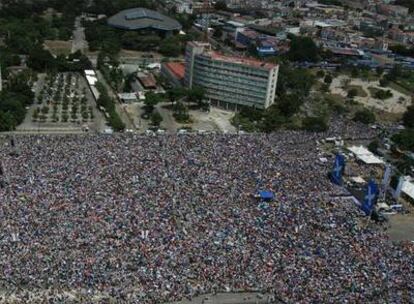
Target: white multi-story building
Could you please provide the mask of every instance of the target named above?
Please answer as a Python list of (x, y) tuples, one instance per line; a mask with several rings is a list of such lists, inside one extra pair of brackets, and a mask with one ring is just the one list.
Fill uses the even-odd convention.
[(206, 97), (211, 104), (228, 109), (238, 110), (242, 106), (253, 107), (261, 109), (266, 109), (274, 103), (279, 69), (278, 65), (244, 57), (225, 56), (212, 50), (210, 44), (201, 42), (188, 42), (186, 50), (186, 55), (185, 84), (189, 87), (198, 86), (204, 88), (206, 92)]

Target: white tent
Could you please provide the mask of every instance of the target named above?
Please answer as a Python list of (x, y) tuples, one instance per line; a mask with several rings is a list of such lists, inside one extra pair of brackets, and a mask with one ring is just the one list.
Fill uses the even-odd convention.
[(401, 191), (408, 196), (413, 199), (414, 199), (414, 184), (412, 180), (406, 179), (402, 186), (402, 190)]
[(98, 81), (98, 79), (96, 77), (88, 75), (86, 75), (87, 83), (88, 81), (89, 85), (94, 86), (95, 86), (95, 85)]
[(85, 70), (84, 73), (85, 71), (85, 75), (94, 76), (96, 75), (94, 70)]
[(362, 146), (351, 146), (353, 147), (348, 147), (348, 150), (352, 152), (355, 156), (357, 158), (367, 164), (384, 164), (383, 160), (376, 156), (366, 148)]

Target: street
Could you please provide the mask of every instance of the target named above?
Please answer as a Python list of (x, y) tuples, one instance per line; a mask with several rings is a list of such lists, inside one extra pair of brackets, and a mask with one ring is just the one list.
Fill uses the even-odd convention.
[(83, 51), (87, 50), (88, 46), (85, 35), (85, 29), (82, 27), (81, 22), (81, 17), (78, 16), (75, 21), (75, 28), (73, 32), (72, 44), (72, 48), (71, 52), (74, 53), (79, 50), (79, 51), (83, 52)]

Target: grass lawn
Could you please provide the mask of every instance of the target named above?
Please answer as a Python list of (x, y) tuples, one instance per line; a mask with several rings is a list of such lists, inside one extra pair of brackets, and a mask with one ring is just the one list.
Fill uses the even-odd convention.
[(334, 102), (340, 103), (344, 103), (346, 102), (346, 98), (341, 95), (337, 94), (324, 94), (325, 98), (331, 99)]
[(66, 56), (70, 54), (71, 52), (72, 47), (72, 43), (71, 41), (53, 40), (46, 40), (44, 43), (45, 46), (52, 54), (57, 55), (64, 55)]
[(398, 80), (397, 83), (399, 85), (411, 93), (414, 93), (414, 78), (412, 75), (412, 77), (401, 79)]
[(384, 111), (374, 110), (375, 113), (377, 118), (377, 121), (388, 122), (396, 122), (400, 121), (402, 116), (401, 114), (386, 112)]
[(411, 85), (413, 88), (411, 92), (404, 87), (395, 82), (390, 82), (388, 86), (396, 91), (408, 96), (410, 96), (413, 92), (414, 94), (414, 83)]

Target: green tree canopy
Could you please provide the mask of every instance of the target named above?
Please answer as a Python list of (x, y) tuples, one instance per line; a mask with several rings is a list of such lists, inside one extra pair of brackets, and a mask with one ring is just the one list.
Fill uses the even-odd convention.
[(278, 109), (279, 109), (280, 113), (287, 117), (290, 117), (298, 112), (303, 103), (303, 99), (299, 95), (295, 94), (291, 94), (287, 95), (282, 95), (277, 98), (276, 103)]
[(218, 10), (227, 10), (227, 5), (225, 1), (221, 0), (220, 0), (216, 2), (214, 6), (215, 9)]
[(279, 76), (277, 88), (277, 95), (292, 94), (296, 94), (299, 96), (304, 97), (309, 95), (311, 89), (315, 82), (315, 78), (308, 70), (304, 69), (298, 69), (292, 68), (285, 64), (281, 64), (279, 72)]
[(407, 150), (414, 151), (414, 130), (412, 129), (406, 129), (392, 136), (392, 139), (395, 144), (399, 147), (404, 150)]
[(43, 72), (43, 71), (56, 69), (55, 60), (51, 53), (43, 48), (42, 46), (38, 45), (35, 47), (30, 51), (27, 64), (28, 64), (28, 66), (37, 71)]
[(158, 111), (154, 111), (151, 115), (150, 117), (151, 121), (151, 123), (155, 126), (159, 126), (163, 120), (162, 116), (161, 115)]
[(414, 128), (414, 105), (410, 105), (412, 106), (409, 106), (403, 116), (403, 122), (405, 127), (410, 128)]
[(357, 122), (360, 122), (366, 124), (370, 124), (375, 122), (376, 121), (375, 114), (369, 110), (367, 109), (363, 109), (358, 111), (354, 114), (353, 120)]
[(323, 132), (327, 130), (328, 129), (328, 125), (325, 118), (323, 117), (318, 117), (320, 116), (316, 117), (305, 117), (302, 122), (302, 128), (305, 130), (313, 132)]
[(319, 54), (320, 50), (319, 49), (314, 42), (311, 37), (306, 37), (293, 36), (291, 39), (291, 45), (287, 55), (290, 61), (299, 61), (316, 62), (320, 60)]
[(145, 96), (145, 100), (144, 102), (145, 104), (151, 111), (148, 112), (152, 112), (153, 108), (160, 102), (162, 101), (162, 97), (158, 94), (151, 92), (147, 92)]
[(204, 88), (196, 86), (194, 86), (194, 87), (188, 90), (187, 93), (187, 97), (189, 102), (192, 102), (200, 104), (202, 103), (205, 95), (205, 91)]
[(329, 74), (327, 74), (324, 79), (324, 82), (329, 85), (332, 83), (333, 79), (331, 75)]

